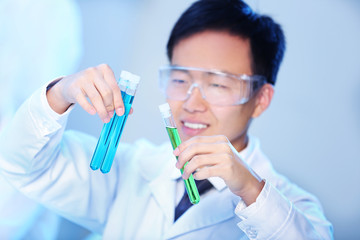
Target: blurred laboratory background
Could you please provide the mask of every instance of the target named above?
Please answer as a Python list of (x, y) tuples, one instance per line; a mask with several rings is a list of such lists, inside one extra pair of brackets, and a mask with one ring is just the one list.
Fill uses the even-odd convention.
[[(360, 239), (360, 125), (360, 2), (356, 0), (305, 0), (301, 1), (285, 0), (245, 0), (257, 12), (271, 16), (282, 25), (287, 41), (287, 49), (278, 77), (273, 101), (269, 109), (258, 119), (253, 122), (250, 133), (260, 138), (262, 149), (272, 161), (276, 169), (305, 189), (314, 194), (320, 199), (327, 217), (333, 224), (335, 239)], [(171, 29), (178, 17), (194, 1), (186, 0), (179, 1), (157, 0), (81, 0), (65, 1), (72, 5), (73, 12), (66, 13), (62, 16), (53, 9), (62, 1), (49, 1), (37, 10), (46, 12), (51, 8), (52, 14), (43, 17), (41, 22), (53, 38), (64, 37), (75, 37), (71, 46), (60, 42), (52, 48), (58, 50), (52, 56), (60, 56), (70, 51), (74, 54), (67, 63), (72, 66), (53, 70), (44, 63), (42, 71), (47, 73), (37, 80), (35, 74), (30, 78), (24, 75), (14, 76), (14, 72), (21, 73), (24, 66), (17, 66), (17, 59), (13, 58), (13, 50), (19, 58), (26, 57), (25, 68), (32, 69), (34, 63), (47, 60), (38, 58), (47, 52), (39, 42), (43, 41), (45, 34), (41, 28), (30, 29), (26, 32), (19, 32), (17, 41), (3, 45), (4, 36), (0, 35), (0, 56), (1, 91), (6, 97), (1, 98), (1, 110), (12, 101), (15, 106), (34, 90), (53, 78), (103, 63), (109, 64), (117, 77), (122, 69), (141, 75), (142, 79), (133, 105), (134, 113), (128, 120), (121, 141), (131, 143), (140, 138), (147, 138), (158, 144), (168, 140), (157, 106), (165, 101), (157, 86), (157, 67), (168, 63), (166, 56), (166, 44)], [(69, 119), (67, 128), (85, 132), (98, 138), (103, 125), (98, 117), (89, 115), (79, 107), (75, 107)], [(8, 18), (1, 17), (0, 29), (17, 27), (16, 23), (24, 19), (22, 13)], [(52, 22), (53, 17), (65, 23), (60, 29), (62, 34)], [(19, 9), (31, 9), (30, 5), (24, 6), (28, 1), (17, 0)], [(1, 11), (7, 3), (15, 1), (1, 0), (0, 5)], [(65, 221), (61, 226), (70, 229), (75, 227)], [(15, 93), (26, 87), (27, 92), (19, 96)], [(67, 231), (60, 233), (59, 238), (72, 235)], [(18, 48), (29, 40), (33, 45)], [(74, 17), (72, 21), (66, 21), (69, 14)]]

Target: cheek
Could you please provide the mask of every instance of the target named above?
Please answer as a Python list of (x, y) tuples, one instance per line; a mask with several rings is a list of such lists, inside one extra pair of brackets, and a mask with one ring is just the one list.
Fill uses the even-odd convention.
[(250, 119), (251, 114), (250, 116), (249, 112), (239, 106), (235, 106), (237, 107), (224, 108), (220, 109), (214, 109), (213, 112), (217, 119), (218, 123), (218, 129), (220, 134), (224, 134), (228, 136), (229, 137), (234, 134), (236, 135), (240, 133), (245, 129), (247, 124)]

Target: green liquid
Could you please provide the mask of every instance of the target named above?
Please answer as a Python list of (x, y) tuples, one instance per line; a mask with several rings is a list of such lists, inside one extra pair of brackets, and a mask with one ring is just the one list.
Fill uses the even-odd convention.
[[(194, 180), (193, 175), (191, 174), (188, 179), (184, 180), (186, 190), (189, 197), (189, 199), (192, 204), (197, 204), (200, 200), (200, 198), (197, 187)], [(177, 146), (181, 144), (181, 140), (178, 133), (177, 128), (170, 127), (166, 127), (167, 132), (169, 136), (172, 146), (174, 150), (178, 147)], [(183, 173), (185, 167), (187, 163), (186, 163), (182, 169), (180, 169), (181, 173)]]

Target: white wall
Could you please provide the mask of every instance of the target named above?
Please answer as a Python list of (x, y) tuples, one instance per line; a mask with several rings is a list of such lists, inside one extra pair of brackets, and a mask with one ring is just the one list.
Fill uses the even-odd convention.
[[(359, 64), (360, 48), (360, 2), (353, 0), (305, 0), (301, 1), (279, 0), (247, 0), (254, 9), (273, 17), (283, 26), (287, 40), (287, 50), (278, 78), (274, 99), (270, 108), (261, 118), (255, 121), (251, 129), (251, 133), (261, 138), (263, 149), (273, 162), (277, 170), (309, 191), (317, 195), (322, 202), (326, 215), (334, 223), (335, 239), (360, 239), (360, 231), (358, 227), (360, 221), (360, 138), (360, 68)], [(168, 140), (156, 105), (164, 101), (157, 88), (157, 67), (166, 63), (165, 46), (171, 28), (180, 14), (192, 1), (172, 1), (164, 0), (142, 1), (112, 1), (78, 0), (83, 14), (84, 34), (84, 54), (81, 69), (104, 62), (109, 64), (118, 76), (121, 69), (126, 69), (142, 76), (142, 82), (134, 103), (134, 115), (129, 118), (121, 141), (131, 142), (141, 137), (151, 138), (156, 144)], [(103, 124), (95, 117), (88, 116), (82, 109), (76, 109), (69, 122), (69, 127), (85, 131), (98, 137)]]

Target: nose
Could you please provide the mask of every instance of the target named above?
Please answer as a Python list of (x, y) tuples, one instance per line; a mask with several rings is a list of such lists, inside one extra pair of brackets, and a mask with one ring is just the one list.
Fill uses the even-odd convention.
[(205, 99), (205, 96), (201, 88), (197, 83), (193, 83), (187, 92), (188, 96), (183, 105), (184, 109), (185, 109), (190, 112), (195, 112), (199, 111), (200, 112), (205, 111), (207, 107), (207, 103)]
[(192, 95), (191, 94), (195, 87), (196, 88), (197, 88), (201, 94), (202, 98), (205, 99), (205, 95), (202, 89), (198, 83), (193, 83), (190, 87), (187, 92), (188, 97)]

